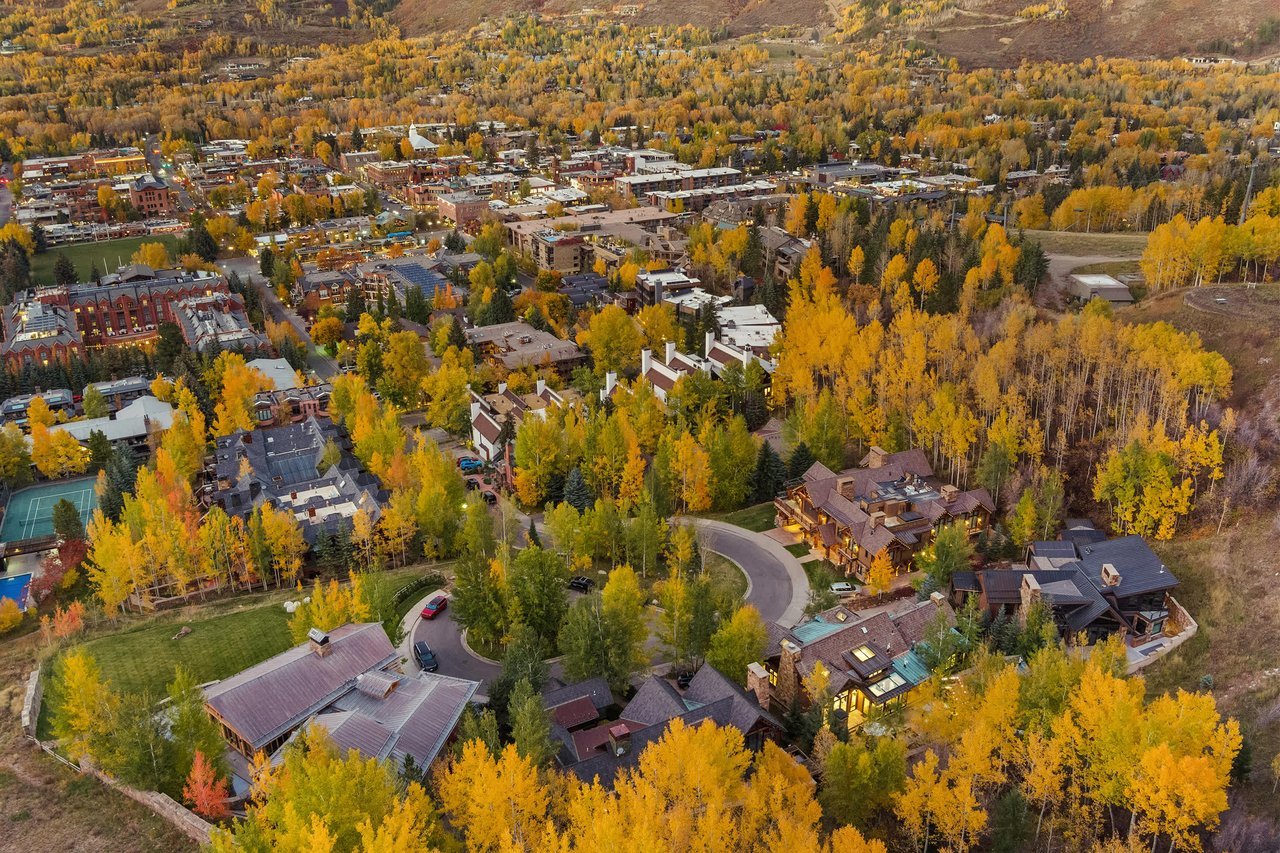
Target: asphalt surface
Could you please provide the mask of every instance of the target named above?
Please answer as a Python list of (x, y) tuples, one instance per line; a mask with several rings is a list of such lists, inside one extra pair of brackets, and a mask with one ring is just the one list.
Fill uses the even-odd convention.
[[(750, 585), (745, 601), (756, 607), (764, 620), (790, 626), (799, 621), (808, 598), (808, 585), (799, 562), (778, 543), (759, 534), (719, 522), (697, 520), (706, 548), (726, 557), (743, 569)], [(405, 640), (401, 651), (411, 659), (407, 666), (412, 673), (418, 672), (416, 661), (412, 659), (412, 644), (424, 640), (436, 653), (440, 674), (483, 682), (481, 692), (500, 672), (500, 666), (476, 657), (463, 645), (461, 628), (448, 609), (431, 620), (421, 619), (421, 610), (434, 591), (424, 596), (404, 620)], [(552, 662), (551, 675), (560, 676), (559, 666)], [(654, 653), (658, 652), (655, 642), (651, 641)]]
[(808, 586), (798, 561), (777, 543), (757, 533), (726, 524), (702, 520), (697, 523), (708, 549), (725, 557), (737, 564), (747, 577), (750, 585), (745, 601), (756, 607), (764, 621), (778, 623), (789, 627), (799, 621), (807, 602)]

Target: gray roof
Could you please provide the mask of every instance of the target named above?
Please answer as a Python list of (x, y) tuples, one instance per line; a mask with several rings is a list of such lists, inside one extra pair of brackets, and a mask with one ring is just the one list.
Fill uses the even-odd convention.
[(552, 708), (580, 698), (589, 698), (598, 710), (603, 710), (616, 702), (606, 680), (599, 677), (549, 690), (543, 691), (543, 703), (545, 708)]
[(314, 651), (310, 642), (299, 645), (204, 689), (206, 704), (254, 748), (260, 748), (291, 730), (353, 688), (358, 675), (382, 668), (397, 660), (398, 656), (380, 623), (343, 624), (329, 632), (328, 652), (322, 656)]
[[(1119, 599), (1170, 589), (1178, 585), (1178, 580), (1140, 536), (1131, 535), (1115, 539), (1082, 545), (1079, 568), (1086, 578), (1103, 593), (1113, 595)], [(1114, 587), (1105, 586), (1101, 576), (1102, 566), (1107, 563), (1112, 563), (1120, 575), (1120, 583)]]
[(123, 407), (112, 416), (57, 424), (50, 427), (50, 431), (66, 431), (81, 442), (87, 442), (92, 432), (97, 431), (113, 442), (137, 438), (170, 428), (173, 421), (173, 407), (149, 395), (144, 395)]
[[(375, 672), (358, 677), (356, 687), (332, 703), (334, 711), (317, 717), (316, 721), (325, 726), (340, 747), (357, 749), (365, 756), (401, 763), (408, 754), (418, 766), (425, 767), (433, 761), (455, 728), (466, 706), (478, 688), (479, 682), (424, 672), (415, 677), (401, 677)], [(368, 680), (388, 681), (390, 690), (384, 694), (383, 689), (367, 692), (360, 689), (361, 683)]]

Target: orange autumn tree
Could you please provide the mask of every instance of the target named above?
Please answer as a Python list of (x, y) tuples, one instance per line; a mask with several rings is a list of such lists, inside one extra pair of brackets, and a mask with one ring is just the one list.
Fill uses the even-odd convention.
[(226, 800), (229, 796), (229, 787), (227, 781), (218, 777), (214, 768), (207, 760), (201, 750), (196, 750), (191, 769), (183, 789), (183, 797), (198, 814), (214, 820), (228, 817), (229, 811)]

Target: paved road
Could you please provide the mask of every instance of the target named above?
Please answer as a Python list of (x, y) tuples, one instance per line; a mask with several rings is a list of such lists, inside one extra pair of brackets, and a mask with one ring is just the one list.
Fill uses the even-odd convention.
[(780, 544), (766, 536), (726, 523), (705, 519), (694, 519), (695, 523), (704, 537), (707, 549), (726, 557), (743, 569), (750, 585), (745, 601), (756, 607), (765, 621), (790, 627), (799, 622), (808, 603), (808, 582), (799, 561)]
[[(764, 620), (790, 627), (800, 621), (808, 601), (808, 582), (799, 561), (780, 544), (760, 534), (721, 522), (703, 519), (693, 519), (708, 550), (721, 554), (742, 568), (750, 581), (746, 601), (756, 607)], [(412, 674), (419, 670), (412, 656), (412, 644), (424, 640), (437, 654), (440, 674), (475, 680), (487, 684), (500, 673), (500, 666), (476, 657), (463, 645), (460, 627), (448, 610), (431, 620), (421, 620), (420, 611), (434, 592), (424, 595), (403, 621), (405, 639), (400, 651), (409, 659), (407, 667)], [(651, 636), (655, 665), (660, 665), (662, 657)], [(557, 678), (561, 673), (558, 664), (553, 662), (550, 673)]]
[(292, 325), (308, 352), (308, 365), (321, 380), (331, 379), (339, 373), (339, 366), (335, 360), (321, 353), (314, 347), (307, 329), (301, 318), (294, 312), (282, 304), (275, 292), (261, 275), (259, 265), (255, 259), (246, 257), (235, 257), (220, 260), (217, 265), (229, 276), (233, 271), (244, 281), (256, 287), (261, 295), (265, 312), (274, 322), (287, 322)]
[(3, 227), (9, 220), (13, 206), (13, 197), (8, 185), (0, 186), (0, 227)]

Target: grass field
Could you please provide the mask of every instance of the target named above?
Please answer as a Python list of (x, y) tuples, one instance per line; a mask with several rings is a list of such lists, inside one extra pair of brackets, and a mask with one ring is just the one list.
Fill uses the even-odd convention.
[(774, 528), (775, 509), (772, 503), (768, 502), (726, 513), (711, 515), (710, 517), (723, 522), (736, 525), (752, 531), (761, 532)]
[(807, 543), (801, 542), (784, 547), (787, 551), (798, 558), (802, 558), (808, 555), (811, 549)]
[(72, 261), (81, 281), (90, 280), (91, 266), (96, 263), (100, 272), (113, 272), (120, 264), (128, 264), (132, 255), (143, 242), (162, 242), (171, 252), (178, 241), (174, 235), (163, 234), (91, 243), (86, 243), (52, 247), (47, 252), (35, 256), (32, 261), (32, 280), (38, 284), (54, 284), (53, 267), (59, 254), (64, 254)]
[(1043, 250), (1050, 255), (1081, 256), (1110, 256), (1118, 259), (1139, 257), (1146, 246), (1148, 234), (1144, 233), (1086, 233), (1040, 230), (1026, 230), (1026, 236), (1038, 242)]
[(830, 585), (838, 581), (845, 581), (858, 586), (856, 579), (846, 577), (835, 568), (828, 560), (812, 560), (801, 564), (812, 589), (828, 590)]
[(1235, 787), (1247, 801), (1250, 812), (1280, 819), (1280, 799), (1274, 795), (1268, 765), (1280, 749), (1280, 663), (1274, 651), (1280, 643), (1280, 588), (1277, 584), (1273, 545), (1275, 529), (1270, 519), (1250, 519), (1216, 534), (1213, 529), (1194, 531), (1170, 543), (1150, 543), (1180, 581), (1173, 594), (1200, 625), (1197, 635), (1163, 660), (1156, 662), (1143, 672), (1150, 695), (1182, 689), (1193, 691), (1209, 688), (1223, 713), (1236, 717), (1252, 752), (1252, 772), (1246, 784)]
[[(105, 678), (120, 692), (149, 692), (160, 697), (179, 664), (189, 670), (200, 683), (226, 677), (291, 647), (287, 624), (288, 616), (280, 604), (268, 604), (193, 621), (170, 619), (144, 624), (133, 630), (89, 641), (84, 647), (97, 661)], [(193, 632), (180, 639), (171, 639), (183, 625), (189, 625)]]
[[(1118, 318), (1130, 322), (1168, 322), (1180, 330), (1198, 333), (1205, 347), (1221, 353), (1233, 366), (1232, 394), (1226, 403), (1239, 410), (1264, 410), (1280, 399), (1280, 385), (1275, 366), (1280, 363), (1280, 338), (1274, 332), (1280, 322), (1280, 285), (1261, 285), (1250, 291), (1238, 284), (1204, 287), (1156, 294), (1118, 313)], [(1218, 297), (1227, 300), (1225, 304), (1216, 303)]]

